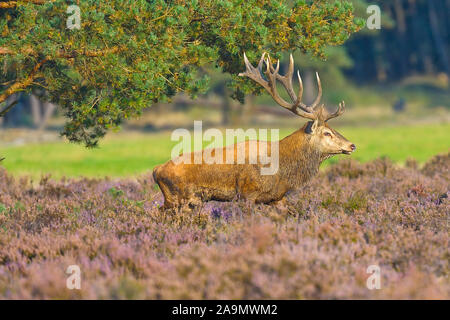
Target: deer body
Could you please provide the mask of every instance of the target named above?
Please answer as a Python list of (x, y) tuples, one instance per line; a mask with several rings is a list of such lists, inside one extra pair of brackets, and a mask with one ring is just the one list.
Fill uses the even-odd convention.
[[(312, 120), (305, 124), (302, 128), (280, 141), (277, 150), (273, 150), (271, 142), (255, 141), (259, 151), (261, 147), (267, 148), (267, 154), (271, 155), (277, 151), (278, 169), (273, 174), (267, 175), (261, 174), (261, 168), (266, 165), (259, 160), (255, 163), (250, 160), (251, 154), (249, 146), (252, 142), (248, 141), (223, 148), (221, 153), (223, 157), (222, 164), (213, 163), (209, 165), (205, 158), (205, 150), (179, 156), (189, 159), (188, 163), (174, 159), (155, 168), (153, 173), (154, 179), (158, 184), (165, 198), (164, 206), (168, 208), (175, 207), (185, 204), (198, 205), (203, 201), (215, 200), (220, 201), (230, 201), (238, 197), (257, 203), (269, 203), (281, 200), (287, 193), (304, 185), (318, 172), (320, 164), (326, 159), (336, 154), (349, 154), (354, 151), (356, 147), (336, 131), (329, 127), (326, 121), (341, 114), (343, 110), (343, 104), (340, 105), (338, 111), (329, 115), (321, 105), (317, 110), (315, 105), (320, 100), (321, 86), (319, 77), (319, 96), (311, 107), (300, 103), (303, 89), (300, 76), (300, 89), (298, 99), (292, 89), (292, 83), (288, 78), (278, 75), (278, 69), (273, 68), (270, 59), (266, 60), (267, 69), (266, 74), (268, 81), (261, 77), (261, 68), (264, 54), (257, 69), (252, 67), (245, 56), (247, 71), (244, 75), (263, 85), (280, 105), (301, 116)], [(281, 82), (295, 102), (291, 105), (284, 101), (276, 92), (275, 80)], [(239, 147), (244, 143), (246, 152), (244, 162), (240, 164), (236, 161)], [(226, 157), (229, 150), (234, 156), (234, 164), (227, 164)], [(293, 71), (293, 61), (292, 55), (288, 75), (291, 78)], [(203, 160), (197, 165), (193, 160), (197, 157)], [(219, 153), (220, 149), (214, 149), (210, 154)]]
[[(175, 164), (173, 160), (154, 169), (154, 178), (158, 183), (164, 195), (166, 207), (171, 207), (183, 202), (196, 205), (202, 201), (216, 200), (221, 201), (230, 201), (239, 197), (259, 203), (268, 203), (281, 200), (287, 192), (304, 184), (317, 172), (322, 158), (308, 144), (308, 140), (303, 131), (300, 130), (280, 141), (279, 145), (280, 161), (277, 173), (270, 175), (261, 175), (261, 163), (251, 164), (246, 153), (245, 164)], [(266, 144), (269, 154), (271, 151), (271, 144), (264, 141), (256, 141), (257, 145)], [(243, 142), (248, 150), (249, 141)], [(236, 151), (239, 144), (231, 146)], [(226, 155), (226, 147), (221, 154)], [(194, 154), (190, 154), (191, 158), (194, 159)], [(293, 154), (302, 155), (293, 157)]]

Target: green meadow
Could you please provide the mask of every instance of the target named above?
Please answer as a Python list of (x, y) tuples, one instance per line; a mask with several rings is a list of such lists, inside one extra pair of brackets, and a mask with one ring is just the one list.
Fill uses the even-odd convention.
[[(90, 177), (120, 177), (136, 175), (151, 171), (153, 167), (166, 161), (170, 158), (172, 148), (179, 142), (171, 140), (171, 132), (148, 133), (134, 132), (123, 132), (108, 135), (96, 149), (88, 149), (80, 145), (73, 144), (63, 141), (56, 142), (4, 147), (0, 149), (0, 155), (7, 158), (1, 163), (9, 172), (17, 176), (28, 175), (38, 180), (43, 174), (51, 174), (53, 178), (86, 176)], [(448, 152), (450, 147), (450, 124), (444, 124), (379, 127), (338, 127), (337, 130), (357, 145), (357, 150), (351, 157), (359, 161), (365, 162), (379, 157), (386, 156), (400, 165), (410, 158), (416, 159), (419, 163), (423, 163), (436, 154)], [(280, 138), (290, 134), (296, 129), (281, 129)], [(339, 156), (329, 160), (326, 165), (349, 156)]]

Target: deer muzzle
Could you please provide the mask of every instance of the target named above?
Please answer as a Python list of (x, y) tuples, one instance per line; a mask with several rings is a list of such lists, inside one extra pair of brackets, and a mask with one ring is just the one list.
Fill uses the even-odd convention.
[(356, 145), (352, 143), (352, 144), (349, 145), (348, 149), (344, 149), (343, 148), (342, 153), (345, 154), (349, 155), (356, 150)]

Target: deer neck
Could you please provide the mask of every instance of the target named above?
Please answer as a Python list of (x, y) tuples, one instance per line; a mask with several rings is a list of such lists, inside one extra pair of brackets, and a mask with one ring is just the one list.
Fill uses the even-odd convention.
[(289, 183), (291, 187), (296, 188), (300, 187), (308, 181), (315, 175), (318, 173), (319, 167), (324, 158), (317, 149), (316, 150), (310, 141), (310, 135), (306, 134), (302, 128), (289, 136), (281, 140), (279, 148), (280, 154), (280, 173)]

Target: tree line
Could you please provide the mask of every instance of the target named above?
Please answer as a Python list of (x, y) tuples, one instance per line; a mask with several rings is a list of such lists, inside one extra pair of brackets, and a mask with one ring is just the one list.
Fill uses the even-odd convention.
[[(397, 81), (409, 76), (421, 74), (433, 74), (444, 73), (450, 76), (450, 0), (377, 0), (370, 3), (379, 5), (383, 13), (381, 30), (377, 30), (361, 32), (352, 37), (345, 45), (349, 56), (353, 62), (353, 67), (347, 70), (347, 74), (358, 83), (365, 83)], [(353, 1), (357, 7), (364, 7), (368, 4), (361, 5), (361, 1)]]

